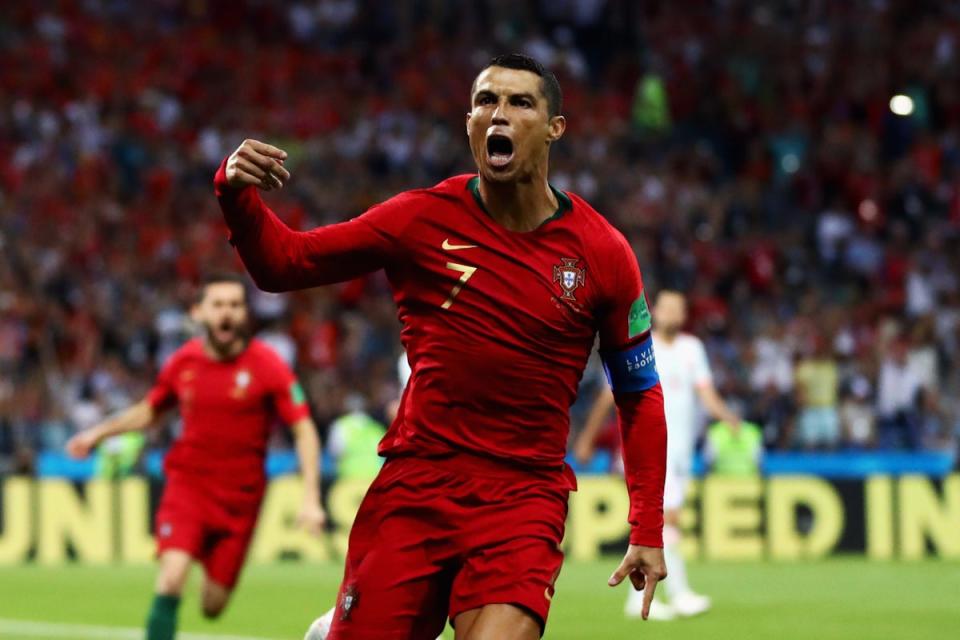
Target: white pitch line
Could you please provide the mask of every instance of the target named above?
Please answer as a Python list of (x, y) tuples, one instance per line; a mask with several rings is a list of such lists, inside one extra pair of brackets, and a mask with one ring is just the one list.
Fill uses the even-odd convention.
[[(7, 633), (15, 633), (25, 636), (48, 638), (82, 638), (86, 640), (142, 640), (144, 632), (141, 628), (99, 626), (64, 623), (52, 623), (24, 620), (17, 620), (0, 618), (0, 632)], [(188, 632), (178, 632), (177, 637), (182, 640), (272, 640), (268, 638), (245, 636), (214, 634), (203, 634)]]

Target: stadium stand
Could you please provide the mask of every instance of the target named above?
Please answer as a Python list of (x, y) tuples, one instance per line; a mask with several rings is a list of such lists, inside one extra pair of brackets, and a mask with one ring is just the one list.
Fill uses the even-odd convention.
[[(190, 331), (186, 311), (202, 271), (238, 268), (210, 188), (215, 166), (247, 136), (274, 141), (291, 152), (292, 183), (269, 200), (298, 229), (346, 219), (394, 193), (470, 170), (463, 124), (473, 72), (495, 53), (517, 49), (536, 56), (560, 75), (571, 134), (552, 154), (555, 186), (581, 193), (622, 230), (636, 249), (650, 291), (672, 286), (690, 294), (693, 330), (706, 341), (721, 392), (763, 428), (768, 449), (803, 450), (801, 384), (835, 379), (821, 397), (840, 423), (837, 450), (912, 449), (954, 454), (960, 438), (960, 26), (960, 4), (915, 2), (721, 3), (572, 0), (383, 3), (357, 0), (279, 3), (206, 1), (78, 1), (13, 3), (0, 18), (0, 473), (33, 472), (41, 452), (57, 452), (69, 435), (142, 394), (163, 360)], [(350, 392), (364, 393), (379, 417), (399, 392), (394, 363), (399, 352), (397, 324), (385, 279), (378, 274), (358, 282), (285, 296), (255, 295), (257, 325), (299, 369), (319, 425), (329, 425)], [(170, 436), (161, 430), (149, 445), (161, 450)], [(911, 390), (894, 402), (886, 389)], [(593, 370), (585, 388), (601, 384)]]

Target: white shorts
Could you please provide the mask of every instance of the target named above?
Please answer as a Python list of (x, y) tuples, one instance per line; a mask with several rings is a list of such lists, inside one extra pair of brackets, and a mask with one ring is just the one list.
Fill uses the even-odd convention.
[(677, 472), (668, 466), (665, 478), (664, 497), (664, 511), (679, 510), (683, 506), (690, 481), (690, 474)]

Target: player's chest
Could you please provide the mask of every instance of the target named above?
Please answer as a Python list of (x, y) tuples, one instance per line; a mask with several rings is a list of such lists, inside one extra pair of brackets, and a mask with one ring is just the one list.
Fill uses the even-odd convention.
[(659, 377), (664, 388), (679, 393), (687, 392), (693, 389), (694, 379), (694, 362), (687, 354), (674, 350), (658, 349), (654, 346)]
[(212, 364), (201, 362), (192, 363), (188, 362), (180, 370), (175, 381), (178, 399), (182, 413), (197, 411), (243, 412), (259, 410), (263, 406), (264, 398), (264, 385), (258, 378), (256, 370), (246, 362)]
[(435, 312), (438, 317), (477, 322), (496, 320), (521, 333), (536, 334), (569, 334), (577, 337), (594, 331), (598, 281), (582, 239), (565, 226), (558, 225), (526, 234), (517, 234), (494, 229), (470, 216), (460, 214), (422, 226), (415, 235), (414, 263), (408, 271), (405, 289), (410, 302)]

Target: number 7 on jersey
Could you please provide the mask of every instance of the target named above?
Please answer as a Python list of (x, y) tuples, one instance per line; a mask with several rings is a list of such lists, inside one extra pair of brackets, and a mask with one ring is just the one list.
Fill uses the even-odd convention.
[(467, 282), (474, 274), (477, 270), (477, 267), (450, 262), (446, 262), (446, 268), (462, 273), (457, 283), (453, 288), (449, 296), (442, 306), (443, 309), (449, 309), (452, 305), (454, 300)]

